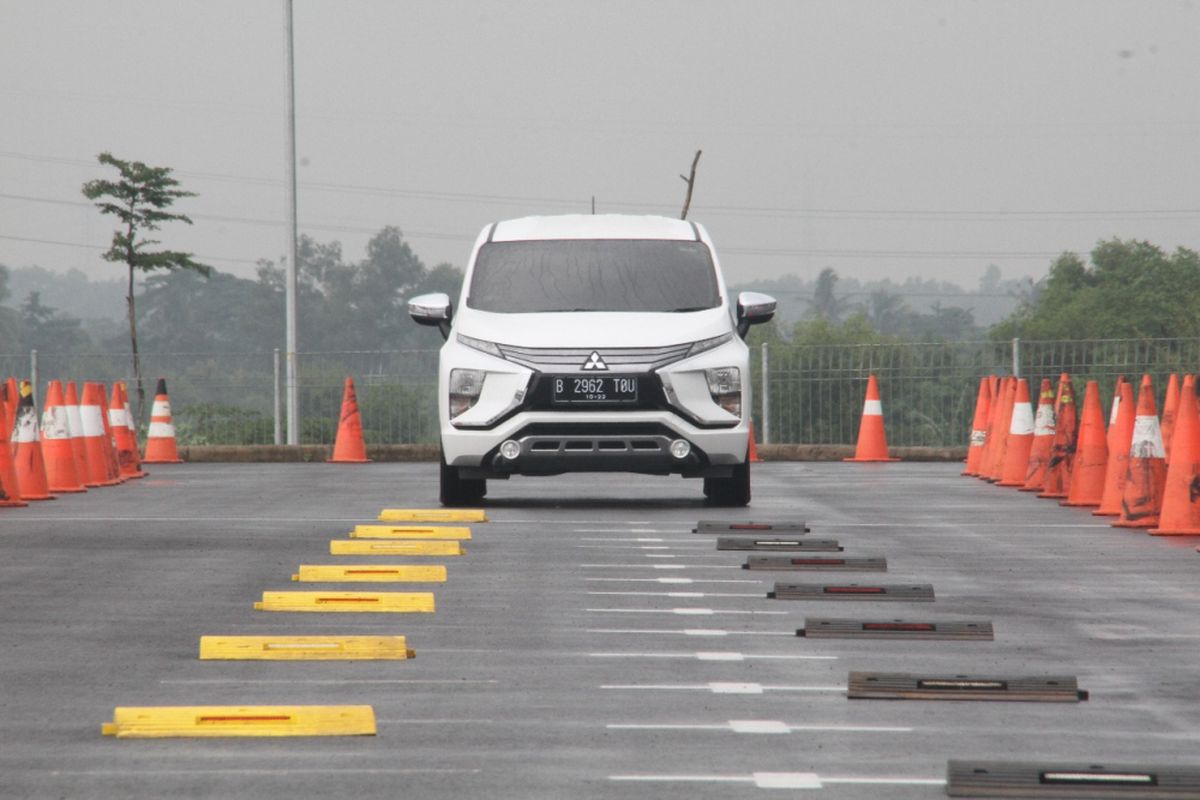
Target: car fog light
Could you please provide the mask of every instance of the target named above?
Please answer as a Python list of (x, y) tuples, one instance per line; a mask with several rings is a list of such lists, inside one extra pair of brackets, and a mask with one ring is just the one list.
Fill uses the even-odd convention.
[(500, 446), (500, 453), (505, 459), (514, 460), (518, 458), (521, 452), (521, 446), (516, 440), (505, 440)]
[(684, 459), (691, 453), (691, 446), (689, 442), (681, 439), (671, 441), (670, 448), (670, 452), (673, 457), (677, 459)]

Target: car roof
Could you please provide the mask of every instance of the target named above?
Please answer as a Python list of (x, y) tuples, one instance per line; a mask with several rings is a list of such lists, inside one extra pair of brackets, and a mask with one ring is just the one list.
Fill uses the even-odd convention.
[(687, 221), (654, 215), (587, 214), (533, 216), (498, 222), (492, 230), (489, 239), (494, 242), (569, 239), (633, 239), (698, 241), (700, 236), (697, 226)]

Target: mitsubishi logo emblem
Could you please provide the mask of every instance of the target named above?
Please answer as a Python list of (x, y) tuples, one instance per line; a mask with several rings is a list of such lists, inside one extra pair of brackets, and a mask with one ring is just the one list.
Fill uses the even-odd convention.
[(584, 371), (607, 371), (608, 367), (597, 351), (593, 351), (580, 368)]

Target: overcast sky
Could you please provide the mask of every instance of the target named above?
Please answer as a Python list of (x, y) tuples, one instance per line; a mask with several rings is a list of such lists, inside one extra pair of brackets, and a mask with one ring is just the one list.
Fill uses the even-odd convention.
[[(974, 286), (990, 262), (1008, 277), (1042, 275), (1054, 254), (1115, 236), (1200, 249), (1200, 9), (1180, 0), (714, 2), (294, 0), (301, 231), (323, 241), (339, 239), (349, 260), (359, 259), (371, 232), (396, 224), (426, 263), (464, 263), (476, 232), (489, 221), (531, 214), (588, 212), (594, 195), (598, 212), (679, 214), (692, 155), (703, 148), (691, 217), (709, 227), (730, 283), (794, 272), (810, 278), (825, 266), (862, 279), (924, 275)], [(179, 204), (196, 222), (164, 228), (162, 240), (226, 271), (252, 277), (256, 259), (277, 257), (285, 249), (283, 0), (0, 2), (0, 263), (119, 276), (120, 269), (99, 259), (113, 228), (78, 192), (82, 182), (105, 173), (94, 161), (100, 151), (173, 169), (195, 197)]]

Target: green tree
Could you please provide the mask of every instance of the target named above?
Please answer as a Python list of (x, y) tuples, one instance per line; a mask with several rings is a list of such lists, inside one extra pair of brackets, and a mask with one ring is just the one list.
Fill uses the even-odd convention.
[[(0, 353), (16, 353), (21, 346), (18, 335), (18, 317), (11, 309), (0, 306)], [(8, 268), (0, 263), (0, 304), (8, 298), (10, 293), (8, 288), (9, 274)]]
[(818, 277), (810, 305), (810, 316), (836, 323), (840, 320), (846, 308), (846, 300), (836, 297), (834, 290), (839, 278), (833, 269), (827, 267), (821, 271)]
[(1015, 336), (1036, 340), (1133, 338), (1140, 339), (1200, 337), (1200, 255), (1183, 247), (1170, 254), (1145, 241), (1112, 239), (1098, 243), (1090, 255), (1090, 267), (1076, 254), (1064, 253), (1053, 262), (1043, 288), (1031, 292), (1016, 312), (992, 331), (994, 338), (1003, 339)]
[(40, 292), (32, 291), (20, 307), (20, 320), (23, 333), (23, 347), (54, 353), (66, 354), (80, 352), (90, 344), (90, 338), (81, 330), (81, 320), (62, 313), (42, 303)]
[(102, 255), (105, 260), (126, 265), (128, 273), (126, 297), (132, 360), (137, 392), (137, 419), (144, 418), (145, 393), (138, 350), (135, 302), (135, 274), (140, 271), (188, 269), (206, 276), (212, 272), (211, 267), (195, 261), (190, 253), (170, 250), (152, 250), (160, 241), (147, 238), (147, 234), (158, 229), (165, 222), (176, 221), (193, 224), (186, 215), (166, 211), (180, 198), (196, 196), (191, 192), (178, 189), (179, 182), (171, 177), (171, 168), (149, 166), (139, 161), (123, 161), (104, 151), (98, 157), (99, 163), (118, 169), (118, 180), (100, 179), (89, 181), (82, 186), (83, 195), (94, 201), (102, 213), (116, 216), (121, 224), (114, 232), (110, 248)]

